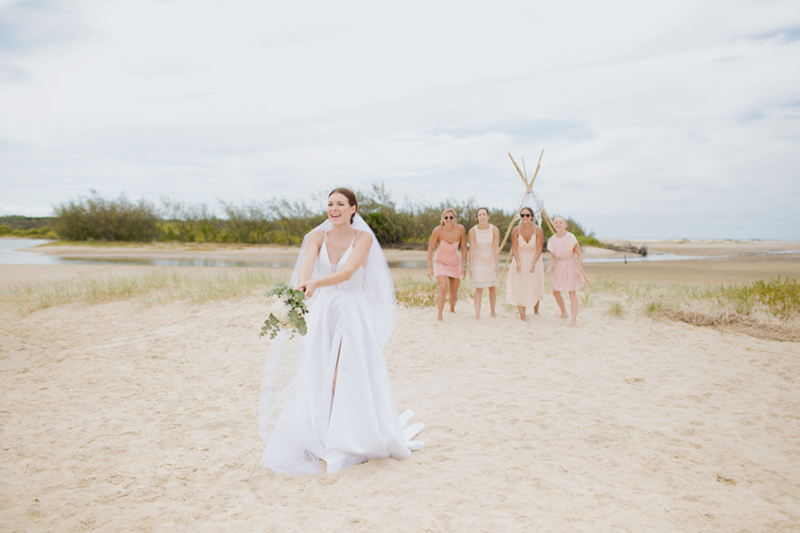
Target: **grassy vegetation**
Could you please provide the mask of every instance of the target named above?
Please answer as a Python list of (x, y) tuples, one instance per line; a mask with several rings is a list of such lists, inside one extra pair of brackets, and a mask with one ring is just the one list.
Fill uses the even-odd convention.
[(101, 277), (62, 282), (15, 287), (0, 291), (0, 301), (14, 307), (23, 314), (58, 305), (79, 303), (96, 304), (120, 300), (134, 300), (145, 306), (181, 300), (195, 303), (246, 296), (257, 290), (262, 291), (285, 279), (264, 270), (248, 270), (241, 273), (219, 272), (185, 273), (159, 269), (143, 276)]
[[(582, 306), (587, 307), (598, 303), (605, 307), (605, 313), (612, 316), (623, 316), (629, 311), (656, 318), (670, 318), (695, 325), (734, 328), (760, 338), (800, 341), (800, 331), (790, 321), (800, 316), (800, 283), (795, 279), (787, 278), (726, 285), (700, 286), (676, 283), (622, 282), (599, 277), (594, 280), (595, 291), (582, 291)], [(261, 269), (240, 272), (199, 270), (196, 274), (159, 269), (143, 276), (99, 277), (57, 283), (20, 286), (0, 291), (0, 301), (25, 314), (52, 306), (77, 303), (96, 304), (119, 300), (133, 300), (144, 306), (180, 301), (199, 303), (214, 300), (242, 297), (265, 290), (286, 279)], [(438, 288), (437, 283), (424, 277), (405, 276), (394, 281), (398, 304), (416, 308), (434, 308)], [(475, 290), (472, 281), (464, 280), (459, 287), (460, 306), (470, 305)], [(504, 306), (504, 285), (498, 289), (498, 302)], [(516, 311), (512, 306), (507, 306), (509, 311)]]
[(737, 284), (721, 287), (717, 296), (720, 301), (732, 303), (739, 313), (748, 314), (755, 309), (761, 309), (773, 316), (785, 320), (792, 316), (800, 313), (800, 284), (797, 279), (779, 277), (768, 281), (761, 280), (749, 283)]
[(158, 211), (153, 204), (143, 199), (133, 203), (123, 195), (114, 201), (95, 195), (90, 197), (79, 200), (72, 200), (55, 208), (57, 220), (57, 233), (61, 238), (78, 241), (94, 240), (117, 241), (134, 241), (145, 242), (155, 240), (159, 233), (158, 224), (159, 220)]
[[(395, 281), (395, 289), (397, 302), (408, 307), (424, 308), (427, 307), (435, 307), (436, 303), (436, 297), (438, 293), (438, 284), (435, 280), (431, 280), (421, 277), (405, 276)], [(463, 280), (459, 286), (458, 297), (460, 301), (471, 301), (474, 293), (474, 286), (470, 280)]]
[(628, 283), (600, 278), (593, 280), (599, 297), (606, 301), (608, 315), (618, 315), (626, 306), (653, 318), (667, 318), (699, 326), (709, 326), (737, 330), (759, 338), (787, 341), (800, 341), (800, 330), (788, 321), (800, 317), (800, 284), (796, 279), (779, 277), (773, 280), (731, 284), (698, 286), (675, 283), (654, 283), (650, 282)]
[(34, 238), (57, 239), (59, 235), (52, 229), (56, 221), (53, 217), (35, 217), (13, 216), (0, 216), (0, 237), (4, 237), (9, 236), (13, 237)]
[(649, 282), (627, 283), (599, 278), (592, 281), (599, 292), (624, 297), (631, 303), (641, 307), (648, 314), (652, 315), (660, 313), (665, 309), (675, 309), (685, 306), (703, 306), (716, 310), (724, 310), (746, 315), (756, 312), (761, 312), (785, 321), (794, 316), (800, 314), (800, 284), (797, 279), (779, 277), (768, 281), (762, 280), (744, 283), (699, 286), (676, 283), (657, 283)]
[(615, 300), (616, 301), (608, 302), (606, 310), (606, 314), (613, 316), (620, 317), (624, 315), (624, 306), (620, 302)]
[(46, 226), (41, 228), (19, 229), (15, 229), (3, 224), (4, 225), (0, 225), (0, 237), (17, 237), (24, 238), (47, 239), (51, 239), (53, 240), (58, 239), (58, 234), (51, 228)]
[[(300, 243), (306, 233), (325, 219), (324, 201), (318, 198), (312, 207), (302, 202), (292, 202), (281, 198), (235, 203), (220, 202), (219, 209), (225, 216), (219, 217), (207, 204), (191, 204), (178, 200), (162, 198), (160, 207), (143, 200), (133, 202), (122, 196), (117, 199), (106, 199), (96, 195), (71, 201), (56, 207), (56, 232), (60, 238), (73, 241), (198, 242), (231, 243), (274, 243), (291, 245)], [(381, 183), (366, 191), (358, 191), (359, 211), (384, 246), (423, 245), (427, 243), (433, 230), (440, 222), (441, 213), (447, 208), (453, 208), (458, 216), (458, 222), (468, 230), (477, 223), (474, 216), (481, 203), (473, 199), (466, 201), (449, 200), (436, 204), (406, 202), (404, 206), (398, 206)], [(491, 221), (504, 234), (513, 218), (515, 210), (491, 210)], [(568, 218), (569, 230), (574, 233), (582, 245), (601, 245), (598, 241), (577, 222)], [(545, 239), (549, 238), (550, 231), (545, 223), (543, 227)]]

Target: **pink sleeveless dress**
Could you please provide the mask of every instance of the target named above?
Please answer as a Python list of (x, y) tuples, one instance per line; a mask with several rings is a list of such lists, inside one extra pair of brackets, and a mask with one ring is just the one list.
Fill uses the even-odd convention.
[(574, 275), (578, 268), (577, 260), (573, 252), (573, 247), (579, 243), (572, 233), (567, 232), (562, 238), (554, 235), (548, 240), (547, 248), (551, 253), (551, 262), (554, 257), (558, 259), (554, 267), (553, 280), (553, 289), (556, 291), (568, 292), (577, 290), (584, 286), (584, 281), (582, 276), (577, 277)]
[(488, 228), (483, 230), (476, 227), (474, 259), (474, 263), (472, 266), (472, 275), (475, 288), (486, 288), (496, 286), (496, 277), (495, 270), (496, 266), (493, 245), (493, 225)]
[(458, 249), (461, 240), (457, 240), (451, 244), (441, 239), (438, 244), (438, 248), (433, 261), (434, 276), (439, 276), (443, 275), (454, 278), (461, 278), (461, 258)]
[(536, 232), (532, 236), (530, 242), (526, 242), (520, 233), (518, 237), (518, 253), (521, 265), (521, 274), (517, 272), (516, 259), (512, 259), (507, 285), (506, 296), (507, 303), (532, 309), (544, 296), (544, 268), (541, 254), (536, 262), (536, 266), (533, 273), (529, 272), (538, 247)]

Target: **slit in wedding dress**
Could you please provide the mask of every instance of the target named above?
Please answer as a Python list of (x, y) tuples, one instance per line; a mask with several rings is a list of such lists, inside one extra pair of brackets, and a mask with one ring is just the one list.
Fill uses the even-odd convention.
[(333, 380), (332, 389), (331, 409), (332, 409), (333, 399), (335, 396), (337, 382), (338, 376), (338, 368), (340, 359), (343, 340), (343, 338), (340, 342), (339, 349), (337, 355), (334, 376)]

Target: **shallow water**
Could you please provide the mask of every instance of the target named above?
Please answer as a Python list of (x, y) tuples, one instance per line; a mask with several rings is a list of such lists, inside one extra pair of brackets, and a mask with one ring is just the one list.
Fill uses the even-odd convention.
[[(0, 264), (23, 265), (73, 265), (104, 264), (137, 265), (165, 267), (177, 266), (188, 267), (237, 267), (260, 268), (291, 268), (295, 266), (295, 261), (265, 260), (241, 260), (219, 259), (153, 257), (90, 257), (51, 255), (28, 251), (22, 252), (17, 250), (36, 246), (53, 241), (42, 239), (0, 239)], [(655, 262), (706, 259), (725, 257), (741, 257), (747, 255), (787, 255), (800, 254), (800, 250), (785, 250), (781, 251), (768, 251), (755, 254), (738, 254), (707, 256), (690, 256), (652, 251), (645, 257), (636, 255), (608, 258), (584, 258), (583, 263)], [(426, 261), (389, 261), (389, 267), (399, 269), (427, 269)], [(501, 260), (500, 267), (505, 263)]]

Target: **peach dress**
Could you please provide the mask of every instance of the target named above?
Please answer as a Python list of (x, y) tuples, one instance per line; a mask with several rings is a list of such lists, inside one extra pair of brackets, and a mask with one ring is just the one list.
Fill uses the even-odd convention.
[(496, 275), (495, 270), (498, 265), (495, 262), (495, 257), (493, 247), (493, 230), (494, 226), (490, 225), (488, 229), (482, 230), (476, 227), (474, 263), (472, 266), (472, 275), (474, 284), (476, 288), (486, 288), (496, 286)]
[(577, 277), (574, 275), (578, 268), (577, 260), (573, 252), (574, 246), (579, 244), (576, 238), (571, 232), (567, 232), (562, 238), (555, 235), (551, 236), (547, 244), (547, 248), (551, 253), (551, 261), (556, 257), (558, 260), (555, 265), (553, 276), (553, 289), (556, 291), (568, 292), (577, 290), (584, 286), (584, 281), (582, 276)]
[(445, 241), (440, 239), (433, 263), (434, 276), (438, 276), (444, 275), (453, 278), (461, 278), (461, 258), (458, 249), (460, 243), (460, 239), (451, 244)]
[(520, 232), (518, 236), (518, 253), (521, 265), (521, 274), (517, 272), (516, 259), (512, 259), (507, 285), (506, 298), (507, 303), (532, 309), (544, 296), (544, 268), (541, 254), (536, 262), (536, 266), (533, 273), (529, 272), (538, 247), (536, 232), (531, 238), (530, 242), (526, 242)]

